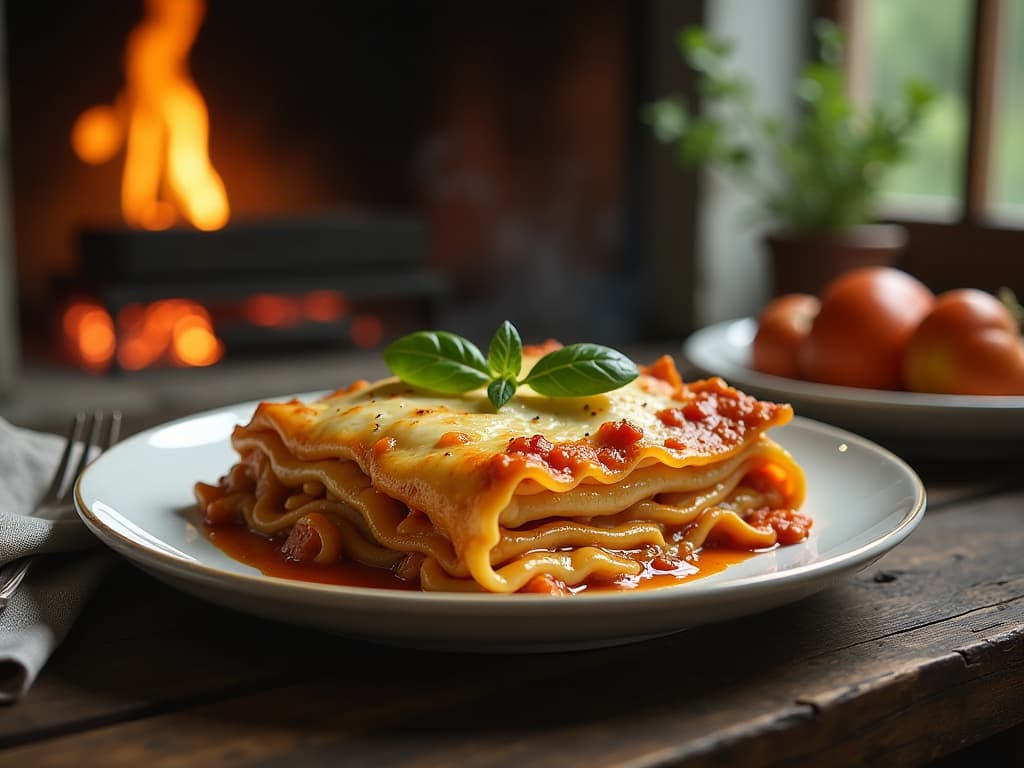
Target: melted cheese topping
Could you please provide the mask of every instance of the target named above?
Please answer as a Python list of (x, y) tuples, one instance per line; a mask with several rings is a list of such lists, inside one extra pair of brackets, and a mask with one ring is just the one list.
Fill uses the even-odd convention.
[[(699, 546), (716, 525), (744, 532), (747, 549), (775, 544), (775, 537), (745, 523), (737, 512), (766, 504), (794, 509), (803, 501), (803, 475), (787, 453), (763, 434), (768, 429), (791, 419), (791, 407), (757, 400), (715, 379), (683, 385), (666, 357), (627, 386), (603, 395), (561, 399), (542, 397), (525, 386), (496, 414), (483, 389), (455, 397), (413, 388), (395, 379), (357, 383), (315, 402), (261, 403), (249, 425), (236, 428), (232, 441), (248, 467), (236, 493), (230, 481), (219, 490), (197, 489), (209, 520), (229, 508), (243, 515), (250, 528), (268, 533), (305, 526), (294, 547), (319, 539), (321, 550), (359, 552), (358, 559), (388, 567), (404, 556), (402, 568), (417, 566), (424, 588), (455, 589), (457, 584), (495, 591), (519, 590), (539, 572), (575, 585), (589, 579), (635, 575), (642, 566), (628, 552), (648, 547), (675, 553)], [(770, 479), (768, 491), (752, 491), (744, 479), (757, 472)], [(294, 491), (311, 483), (324, 492), (322, 497)], [(673, 537), (667, 533), (690, 525), (690, 533)], [(537, 360), (526, 358), (525, 370)]]

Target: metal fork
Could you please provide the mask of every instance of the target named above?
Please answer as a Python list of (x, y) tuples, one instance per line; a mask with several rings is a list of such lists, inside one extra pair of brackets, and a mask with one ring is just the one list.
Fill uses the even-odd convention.
[[(76, 413), (69, 430), (63, 452), (48, 489), (33, 511), (33, 516), (51, 519), (55, 519), (73, 508), (73, 492), (76, 481), (92, 458), (95, 448), (101, 453), (117, 442), (120, 429), (121, 413), (115, 410), (108, 415), (99, 410), (88, 415), (82, 412)], [(32, 566), (36, 556), (30, 555), (11, 562), (0, 571), (0, 612), (4, 609)], [(81, 448), (77, 462), (73, 462), (75, 446), (81, 442)]]

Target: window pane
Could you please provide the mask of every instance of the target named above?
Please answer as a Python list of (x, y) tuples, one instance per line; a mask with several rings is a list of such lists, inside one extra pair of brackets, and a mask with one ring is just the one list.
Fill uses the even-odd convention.
[(1000, 24), (1000, 44), (998, 86), (996, 101), (995, 138), (992, 179), (994, 186), (992, 198), (999, 213), (1011, 215), (1016, 219), (1024, 218), (1024, 0), (1010, 0), (1003, 5), (1004, 14)]
[(890, 207), (928, 209), (938, 212), (958, 211), (963, 183), (969, 107), (966, 92), (969, 69), (969, 37), (973, 19), (973, 3), (969, 0), (944, 0), (939, 5), (933, 0), (873, 0), (863, 6), (866, 37), (865, 43), (871, 103), (895, 109), (902, 103), (904, 84), (910, 79), (926, 82), (936, 91), (936, 98), (918, 132), (908, 160), (888, 173), (884, 185), (884, 197)]

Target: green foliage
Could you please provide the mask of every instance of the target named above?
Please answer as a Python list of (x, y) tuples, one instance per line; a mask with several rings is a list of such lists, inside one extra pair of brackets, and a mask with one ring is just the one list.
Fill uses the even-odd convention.
[(616, 350), (600, 345), (588, 343), (581, 343), (567, 346), (549, 353), (539, 360), (522, 383), (530, 385), (537, 393), (550, 397), (574, 397), (594, 395), (624, 386), (640, 374), (632, 360)]
[(497, 375), (513, 378), (517, 377), (521, 371), (522, 349), (522, 343), (518, 331), (511, 322), (505, 320), (493, 336), (489, 346), (488, 363), (491, 370)]
[(383, 355), (385, 362), (395, 375), (409, 383), (426, 387), (434, 391), (449, 394), (456, 394), (480, 387), (491, 380), (489, 367), (480, 350), (473, 344), (460, 336), (444, 331), (431, 331), (410, 334), (395, 341), (386, 348)]
[(496, 411), (511, 399), (520, 385), (528, 384), (539, 394), (549, 397), (574, 397), (594, 395), (624, 386), (639, 375), (636, 365), (623, 354), (611, 348), (591, 343), (572, 344), (542, 356), (523, 380), (518, 379), (522, 364), (522, 345), (519, 333), (510, 322), (504, 321), (491, 339), (487, 360), (473, 343), (460, 336), (444, 331), (423, 331), (407, 335), (391, 343), (384, 351), (384, 360), (393, 373), (406, 383), (446, 394), (458, 394), (487, 385), (488, 398)]
[(909, 141), (933, 98), (932, 89), (918, 81), (905, 82), (899, 108), (884, 110), (876, 106), (866, 115), (856, 115), (847, 97), (842, 66), (842, 33), (833, 23), (820, 19), (815, 25), (820, 57), (805, 64), (794, 86), (802, 110), (791, 126), (773, 116), (760, 113), (755, 105), (750, 83), (732, 74), (726, 65), (732, 49), (727, 42), (711, 38), (700, 27), (688, 27), (679, 34), (679, 52), (698, 76), (698, 88), (704, 109), (698, 113), (691, 110), (681, 96), (673, 95), (648, 105), (643, 115), (658, 140), (674, 145), (678, 161), (685, 167), (706, 166), (724, 173), (755, 196), (762, 210), (777, 228), (790, 235), (841, 232), (875, 219), (882, 175), (905, 159)]

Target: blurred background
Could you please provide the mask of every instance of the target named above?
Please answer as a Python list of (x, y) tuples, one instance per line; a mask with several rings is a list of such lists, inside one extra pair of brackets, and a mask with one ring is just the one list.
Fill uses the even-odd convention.
[(640, 118), (645, 104), (669, 92), (693, 92), (693, 78), (677, 52), (678, 31), (695, 22), (735, 42), (735, 65), (753, 81), (759, 105), (783, 115), (795, 113), (794, 77), (812, 51), (812, 22), (822, 15), (838, 20), (850, 38), (846, 64), (855, 101), (864, 105), (895, 102), (907, 77), (926, 79), (938, 93), (908, 161), (885, 180), (885, 218), (907, 223), (912, 242), (901, 265), (936, 289), (1024, 284), (1024, 0), (945, 0), (939, 13), (931, 0), (773, 0), (576, 0), (488, 3), (455, 0), (363, 3), (201, 0), (88, 0), (80, 3), (4, 2), (0, 198), (0, 415), (41, 427), (75, 407), (120, 406), (144, 422), (231, 401), (344, 385), (349, 378), (382, 374), (379, 349), (398, 335), (425, 327), (450, 328), (483, 345), (503, 318), (514, 322), (526, 340), (597, 341), (642, 353), (676, 352), (690, 331), (717, 320), (754, 314), (770, 295), (757, 225), (748, 221), (746, 192), (680, 166)]

